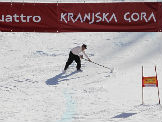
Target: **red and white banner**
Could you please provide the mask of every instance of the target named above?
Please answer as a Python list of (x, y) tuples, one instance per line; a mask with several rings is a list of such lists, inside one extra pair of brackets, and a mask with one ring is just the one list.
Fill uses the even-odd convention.
[(162, 30), (162, 2), (121, 2), (119, 3), (57, 3), (59, 4), (51, 3), (13, 3), (11, 6), (11, 3), (0, 3), (0, 9), (1, 7), (0, 16), (0, 31), (13, 31), (20, 32), (25, 31), (34, 32), (123, 32), (121, 31), (130, 32), (157, 32)]
[(29, 3), (11, 3), (0, 3), (0, 31), (5, 31), (24, 32), (57, 32), (57, 4), (35, 3), (37, 4)]
[(162, 7), (161, 3), (157, 3), (139, 2), (137, 3), (131, 2), (127, 3), (93, 3), (85, 4), (79, 3), (73, 4), (75, 3), (70, 3), (60, 4), (59, 7), (59, 14), (60, 26), (61, 32), (68, 31), (74, 32), (77, 31), (90, 31), (94, 31), (98, 32), (99, 31), (103, 32), (112, 31), (160, 31), (160, 27), (158, 25), (162, 19), (158, 16), (162, 15), (162, 11), (159, 9), (162, 8)]

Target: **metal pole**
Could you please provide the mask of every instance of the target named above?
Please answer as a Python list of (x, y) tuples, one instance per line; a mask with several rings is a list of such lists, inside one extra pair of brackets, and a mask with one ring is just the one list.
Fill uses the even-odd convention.
[[(159, 91), (159, 87), (157, 85), (158, 93), (159, 103), (160, 105), (160, 96), (159, 93), (160, 95)], [(158, 82), (157, 78), (157, 74), (156, 67), (155, 65), (156, 78), (157, 82)]]
[(158, 91), (159, 103), (160, 105), (160, 98), (159, 93), (159, 89), (158, 87)]
[(143, 104), (143, 65), (142, 67), (142, 106)]
[(157, 76), (156, 65), (155, 68), (156, 76)]
[(143, 85), (142, 87), (142, 106), (143, 104)]

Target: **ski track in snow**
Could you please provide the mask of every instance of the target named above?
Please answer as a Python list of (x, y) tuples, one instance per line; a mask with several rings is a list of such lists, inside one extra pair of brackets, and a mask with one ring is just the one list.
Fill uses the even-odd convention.
[[(140, 60), (141, 56), (147, 59), (146, 63), (149, 64), (155, 63), (160, 67), (162, 66), (159, 62), (161, 62), (162, 56), (158, 51), (161, 50), (162, 43), (160, 42), (161, 36), (160, 34), (151, 34), (155, 37), (150, 38), (150, 34), (144, 33), (79, 33), (71, 34), (67, 33), (59, 34), (20, 33), (0, 33), (0, 57), (1, 61), (0, 69), (1, 67), (0, 76), (0, 122), (73, 122), (71, 121), (80, 122), (117, 122), (121, 121), (132, 122), (139, 122), (148, 121), (161, 122), (162, 118), (162, 106), (157, 104), (152, 98), (148, 97), (145, 98), (145, 104), (141, 106), (141, 81), (141, 66), (144, 62), (144, 59)], [(111, 68), (114, 67), (114, 72), (112, 73), (106, 69), (86, 61), (82, 60), (82, 66), (83, 72), (76, 72), (76, 65), (74, 62), (63, 75), (62, 70), (68, 57), (69, 50), (74, 46), (80, 45), (87, 42), (88, 48), (87, 52), (91, 59)], [(149, 51), (154, 51), (154, 57), (158, 57), (158, 61), (153, 58), (149, 59), (147, 55)], [(145, 44), (150, 47), (143, 52), (139, 50), (144, 47)], [(155, 45), (151, 47), (153, 40), (157, 40)], [(132, 58), (139, 61), (131, 63)], [(158, 67), (158, 72), (160, 75), (161, 71)], [(136, 37), (141, 37), (138, 40), (134, 39)], [(150, 104), (146, 103), (150, 101), (154, 102)], [(141, 53), (138, 56), (136, 52)], [(159, 82), (160, 81), (161, 77), (159, 75)], [(67, 44), (63, 44), (65, 40)]]

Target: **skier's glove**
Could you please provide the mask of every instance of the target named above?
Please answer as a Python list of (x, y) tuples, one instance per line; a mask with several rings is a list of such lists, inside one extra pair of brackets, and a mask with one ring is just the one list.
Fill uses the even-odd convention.
[(89, 62), (93, 62), (89, 59), (88, 60)]
[(83, 55), (80, 55), (80, 58), (83, 59)]

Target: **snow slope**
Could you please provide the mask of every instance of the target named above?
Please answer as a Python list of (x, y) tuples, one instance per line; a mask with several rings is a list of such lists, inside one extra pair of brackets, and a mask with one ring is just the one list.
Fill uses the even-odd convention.
[[(121, 121), (128, 122), (161, 122), (162, 118), (162, 106), (158, 104), (157, 88), (144, 88), (144, 105), (141, 105), (141, 72), (142, 64), (144, 67), (144, 75), (146, 76), (155, 75), (154, 70), (154, 65), (158, 66), (157, 67), (158, 78), (159, 82), (160, 96), (162, 99), (162, 47), (162, 33), (100, 33), (0, 33), (0, 113), (0, 122), (110, 122), (117, 122)], [(110, 73), (107, 69), (88, 62), (82, 59), (82, 66), (83, 72), (76, 72), (75, 69), (76, 64), (74, 63), (70, 66), (66, 74), (62, 74), (62, 70), (68, 57), (69, 50), (75, 46), (80, 45), (84, 43), (88, 44), (88, 48), (86, 51), (91, 60), (97, 63), (110, 67), (114, 67), (114, 72)]]

